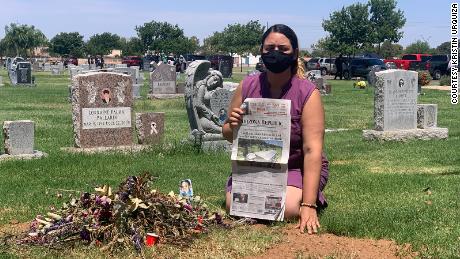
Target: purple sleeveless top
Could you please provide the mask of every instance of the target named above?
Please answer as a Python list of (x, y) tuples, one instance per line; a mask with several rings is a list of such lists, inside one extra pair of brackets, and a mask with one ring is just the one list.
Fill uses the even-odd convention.
[[(301, 119), (303, 107), (315, 89), (315, 85), (310, 81), (301, 79), (294, 75), (289, 82), (283, 87), (280, 99), (291, 100), (291, 128), (290, 153), (288, 163), (288, 185), (302, 188), (303, 184), (302, 180), (304, 159), (302, 145), (303, 147), (302, 134)], [(255, 75), (249, 76), (244, 79), (242, 85), (242, 102), (247, 98), (277, 98), (271, 96), (268, 85), (266, 73), (261, 73)], [(322, 160), (322, 164), (320, 182), (320, 186), (318, 194), (318, 205), (327, 206), (324, 196), (322, 192), (328, 180), (328, 161), (323, 151)]]

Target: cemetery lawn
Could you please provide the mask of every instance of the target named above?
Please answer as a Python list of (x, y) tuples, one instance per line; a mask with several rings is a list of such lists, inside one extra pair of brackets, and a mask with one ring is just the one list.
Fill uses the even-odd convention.
[[(321, 232), (344, 236), (394, 240), (399, 244), (411, 244), (412, 250), (418, 252), (421, 257), (447, 258), (460, 256), (460, 147), (460, 115), (458, 106), (451, 105), (448, 91), (425, 90), (418, 103), (438, 103), (438, 126), (449, 128), (449, 139), (438, 141), (411, 141), (404, 143), (389, 142), (385, 143), (362, 141), (362, 129), (373, 129), (373, 88), (361, 90), (353, 89), (351, 81), (328, 80), (332, 85), (332, 95), (323, 97), (326, 114), (326, 127), (330, 129), (344, 128), (348, 131), (325, 133), (325, 150), (330, 161), (330, 178), (325, 191), (329, 206), (320, 216)], [(37, 88), (10, 87), (5, 69), (0, 71), (5, 86), (0, 88), (0, 124), (7, 120), (35, 120), (35, 149), (49, 153), (48, 157), (40, 160), (0, 162), (0, 237), (5, 229), (22, 228), (38, 214), (46, 213), (51, 205), (59, 206), (71, 196), (79, 196), (78, 191), (92, 191), (95, 186), (109, 184), (114, 188), (128, 176), (141, 174), (146, 171), (159, 177), (153, 187), (162, 192), (177, 191), (180, 179), (191, 178), (193, 182), (194, 192), (205, 200), (213, 210), (223, 210), (225, 182), (231, 171), (229, 155), (223, 152), (207, 153), (196, 153), (192, 146), (182, 143), (190, 131), (183, 98), (172, 100), (136, 100), (135, 112), (165, 112), (165, 146), (131, 154), (114, 153), (98, 154), (72, 154), (64, 152), (60, 148), (73, 146), (73, 135), (70, 103), (67, 101), (69, 80), (68, 75), (52, 76), (45, 72), (35, 73)], [(218, 230), (196, 241), (189, 250), (166, 246), (149, 250), (148, 254), (172, 257), (194, 255), (202, 257), (236, 257), (259, 254), (272, 245), (281, 242), (284, 225), (279, 223), (267, 228), (241, 227), (230, 231)], [(12, 247), (4, 245), (0, 240), (0, 256), (25, 257), (105, 257), (99, 250), (89, 247), (75, 248), (64, 251), (49, 250), (44, 248)], [(148, 91), (147, 79), (141, 93), (145, 97)], [(243, 77), (244, 72), (235, 75), (236, 81)], [(135, 255), (129, 251), (118, 256)]]

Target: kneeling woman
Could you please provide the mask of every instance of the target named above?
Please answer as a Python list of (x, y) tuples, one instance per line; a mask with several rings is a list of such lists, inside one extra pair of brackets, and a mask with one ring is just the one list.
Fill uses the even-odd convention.
[[(317, 208), (328, 206), (322, 193), (328, 178), (328, 162), (323, 153), (324, 121), (324, 111), (319, 93), (314, 84), (304, 79), (304, 75), (296, 72), (301, 70), (298, 66), (299, 47), (297, 37), (292, 29), (285, 25), (277, 24), (269, 28), (262, 36), (261, 49), (262, 59), (268, 71), (255, 75), (246, 77), (241, 83), (234, 94), (228, 113), (228, 120), (223, 126), (223, 135), (227, 140), (232, 141), (233, 133), (241, 125), (244, 112), (239, 107), (246, 98), (270, 98), (291, 100), (291, 128), (290, 151), (288, 166), (288, 177), (286, 199), (285, 218), (295, 218), (300, 217), (300, 231), (304, 232), (306, 227), (308, 234), (315, 233), (320, 226), (317, 214)], [(230, 177), (227, 184), (226, 205), (229, 210), (231, 199), (230, 195), (232, 182)]]

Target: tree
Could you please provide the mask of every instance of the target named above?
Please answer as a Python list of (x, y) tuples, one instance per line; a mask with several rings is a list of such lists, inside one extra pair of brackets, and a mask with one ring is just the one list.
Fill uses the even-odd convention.
[(214, 54), (220, 54), (225, 51), (225, 47), (221, 44), (223, 43), (222, 37), (222, 33), (220, 32), (214, 32), (212, 35), (207, 38), (206, 37), (203, 41), (203, 45), (200, 49), (201, 54), (207, 55)]
[(62, 32), (54, 36), (50, 41), (50, 47), (49, 49), (51, 53), (57, 54), (62, 56), (67, 55), (75, 57), (83, 57), (84, 52), (85, 48), (85, 44), (83, 40), (83, 36), (76, 32), (72, 32), (68, 33)]
[(94, 55), (106, 55), (110, 53), (112, 49), (118, 49), (121, 47), (120, 44), (120, 36), (108, 32), (104, 32), (104, 33), (91, 36), (88, 42), (87, 43), (86, 48), (87, 54)]
[(332, 38), (330, 37), (323, 37), (325, 38), (320, 38), (316, 43), (311, 45), (312, 51), (311, 55), (313, 56), (311, 57), (322, 57), (337, 56), (342, 53), (347, 53), (347, 47), (345, 46), (339, 46), (337, 42), (334, 42)]
[(395, 0), (369, 0), (368, 5), (370, 8), (369, 13), (370, 11), (371, 39), (371, 43), (378, 45), (378, 54), (383, 55), (380, 50), (381, 44), (386, 41), (389, 41), (389, 43), (396, 43), (402, 38), (403, 32), (399, 30), (405, 25), (406, 20), (403, 13), (400, 9), (396, 10), (396, 4), (397, 4)]
[(125, 56), (142, 56), (144, 53), (142, 41), (138, 38), (136, 37), (132, 37), (128, 39), (126, 38), (121, 38), (120, 41), (120, 47), (122, 51), (122, 55)]
[(197, 38), (190, 39), (185, 36), (183, 30), (177, 24), (173, 25), (166, 22), (160, 22), (152, 21), (140, 26), (136, 26), (135, 30), (137, 31), (138, 36), (142, 43), (144, 51), (151, 50), (167, 53), (183, 54), (190, 53), (194, 52), (198, 47), (197, 42)]
[(399, 44), (394, 44), (389, 40), (387, 40), (383, 42), (379, 48), (381, 49), (379, 50), (377, 49), (379, 54), (384, 58), (387, 59), (401, 55), (403, 52), (403, 46)]
[(5, 36), (2, 40), (2, 44), (5, 51), (6, 52), (14, 53), (14, 55), (19, 56), (31, 57), (34, 48), (45, 45), (47, 42), (45, 35), (38, 29), (33, 26), (22, 24), (11, 23), (10, 25), (5, 26)]
[(204, 46), (215, 53), (226, 53), (231, 55), (236, 54), (243, 56), (251, 54), (257, 55), (259, 52), (261, 37), (265, 29), (258, 21), (251, 21), (246, 24), (241, 24), (237, 23), (228, 25), (222, 32), (214, 32), (214, 34), (208, 38), (204, 40)]
[(431, 49), (428, 42), (427, 41), (417, 40), (417, 41), (408, 45), (404, 51), (405, 54), (416, 54), (427, 53), (431, 53)]
[(342, 53), (351, 54), (355, 55), (357, 51), (362, 50), (371, 43), (370, 34), (371, 36), (371, 25), (369, 19), (368, 6), (364, 4), (358, 3), (343, 8), (339, 11), (336, 11), (331, 14), (329, 20), (324, 20), (322, 24), (325, 31), (329, 32), (330, 42), (341, 49), (338, 50)]
[(445, 42), (436, 47), (435, 51), (437, 55), (438, 54), (442, 54), (449, 55), (451, 54), (451, 43), (452, 42), (448, 41), (446, 42)]

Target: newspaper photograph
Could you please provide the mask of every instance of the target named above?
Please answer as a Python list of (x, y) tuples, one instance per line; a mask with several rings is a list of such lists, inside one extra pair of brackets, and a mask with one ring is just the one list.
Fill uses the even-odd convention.
[(284, 216), (287, 179), (287, 165), (289, 157), (290, 132), (291, 128), (290, 100), (259, 98), (247, 98), (241, 107), (245, 111), (242, 124), (234, 136), (231, 159), (232, 159), (232, 199), (230, 211), (230, 215), (270, 220), (283, 220)]
[(233, 142), (231, 159), (241, 161), (271, 162), (272, 163), (287, 163), (289, 156), (290, 130), (291, 126), (290, 113), (290, 100), (271, 99), (263, 98), (247, 98), (242, 105), (245, 111), (242, 124), (234, 136)]

